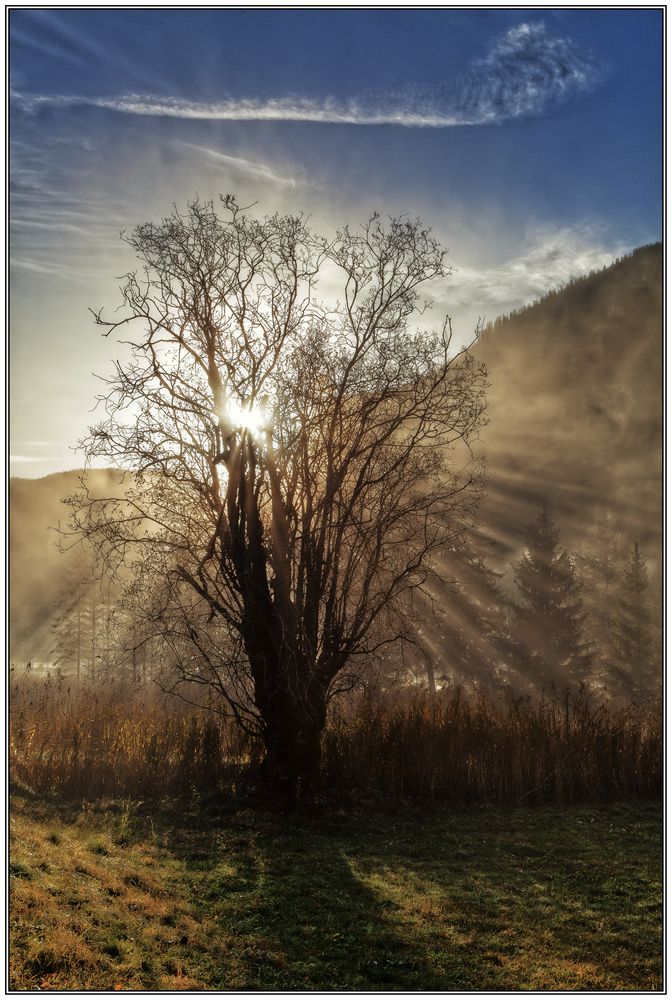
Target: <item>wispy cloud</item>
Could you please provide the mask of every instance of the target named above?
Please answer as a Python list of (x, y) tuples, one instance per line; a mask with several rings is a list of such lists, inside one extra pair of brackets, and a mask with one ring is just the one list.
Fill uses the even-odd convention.
[(591, 92), (603, 74), (603, 69), (593, 55), (569, 39), (551, 34), (542, 22), (522, 23), (510, 30), (497, 41), (486, 56), (473, 62), (468, 72), (439, 86), (408, 86), (401, 90), (357, 95), (345, 100), (335, 98), (317, 99), (294, 96), (262, 100), (230, 98), (213, 102), (190, 101), (177, 98), (135, 95), (96, 97), (69, 95), (35, 95), (13, 92), (13, 99), (26, 111), (36, 111), (45, 106), (58, 107), (91, 106), (124, 114), (187, 119), (222, 120), (264, 120), (377, 125), (389, 124), (412, 127), (443, 127), (494, 124), (540, 114), (570, 99)]
[(60, 443), (42, 440), (27, 440), (25, 441), (17, 442), (18, 446), (24, 448), (42, 448), (46, 447), (53, 448), (63, 448)]
[(42, 260), (34, 258), (18, 256), (13, 254), (11, 258), (11, 267), (33, 272), (45, 274), (62, 274), (69, 273), (69, 268), (62, 264), (55, 261)]
[(522, 251), (501, 264), (490, 268), (475, 268), (456, 265), (448, 286), (443, 286), (436, 302), (449, 311), (470, 307), (488, 320), (519, 307), (529, 304), (549, 292), (566, 284), (572, 279), (605, 267), (633, 248), (608, 239), (598, 225), (577, 225), (553, 231), (541, 228), (531, 232)]
[(36, 439), (15, 439), (11, 442), (9, 460), (11, 474), (32, 477), (44, 475), (57, 469), (71, 467), (78, 463), (73, 454), (74, 449), (61, 442)]
[(10, 475), (22, 478), (37, 478), (65, 468), (71, 468), (82, 463), (73, 457), (72, 452), (61, 451), (50, 455), (46, 454), (26, 455), (18, 453), (12, 453), (9, 457), (9, 469)]
[(262, 179), (276, 185), (295, 187), (298, 183), (295, 178), (281, 175), (277, 173), (267, 164), (229, 155), (210, 148), (182, 141), (177, 140), (173, 143), (174, 147), (187, 150), (206, 159), (212, 164), (242, 175), (251, 175), (257, 179)]

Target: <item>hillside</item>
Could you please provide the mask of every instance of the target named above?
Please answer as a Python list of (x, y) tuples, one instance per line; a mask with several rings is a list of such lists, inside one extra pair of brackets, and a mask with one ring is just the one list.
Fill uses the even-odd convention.
[(475, 352), (489, 367), (489, 422), (482, 434), (482, 451), (487, 457), (489, 488), (482, 514), (483, 527), (499, 544), (500, 556), (506, 560), (520, 547), (522, 530), (542, 501), (547, 501), (570, 548), (580, 542), (595, 504), (610, 505), (632, 538), (641, 542), (650, 559), (657, 557), (661, 534), (662, 428), (662, 246), (658, 244), (641, 248), (602, 271), (579, 280), (485, 329)]
[[(51, 622), (61, 600), (72, 585), (71, 575), (83, 557), (81, 547), (70, 548), (70, 542), (58, 531), (67, 527), (68, 509), (62, 500), (77, 490), (82, 472), (76, 470), (57, 473), (38, 479), (11, 478), (9, 484), (9, 563), (10, 577), (9, 600), (10, 632), (10, 658), (24, 662), (48, 659), (51, 642)], [(119, 474), (110, 470), (97, 470), (90, 473), (90, 484), (101, 492), (115, 489), (119, 481)]]

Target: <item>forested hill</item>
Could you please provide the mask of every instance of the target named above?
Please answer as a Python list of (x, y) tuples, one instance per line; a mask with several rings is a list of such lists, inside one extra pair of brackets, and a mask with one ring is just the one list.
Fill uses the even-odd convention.
[(489, 488), (482, 514), (485, 529), (498, 543), (499, 555), (506, 560), (521, 544), (522, 530), (539, 504), (546, 500), (562, 531), (563, 541), (570, 547), (581, 543), (597, 505), (610, 507), (628, 535), (642, 543), (651, 562), (657, 560), (661, 534), (662, 418), (662, 246), (656, 244), (642, 247), (603, 270), (574, 281), (527, 308), (500, 319), (485, 329), (475, 351), (489, 368), (488, 426), (482, 431), (481, 451), (487, 456)]

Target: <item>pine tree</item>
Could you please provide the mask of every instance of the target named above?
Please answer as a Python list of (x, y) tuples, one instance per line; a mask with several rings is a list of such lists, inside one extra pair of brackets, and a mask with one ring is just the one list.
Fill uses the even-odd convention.
[(76, 677), (79, 682), (81, 675), (82, 656), (84, 651), (83, 646), (82, 595), (80, 586), (76, 584), (74, 594), (70, 592), (60, 600), (51, 623), (52, 641), (50, 653), (50, 661), (59, 668), (65, 667), (68, 671), (74, 667), (76, 671)]
[(586, 613), (585, 634), (589, 637), (593, 658), (592, 676), (597, 687), (603, 689), (608, 694), (622, 693), (623, 684), (616, 676), (614, 670), (617, 646), (615, 636), (619, 590), (622, 584), (624, 563), (627, 558), (627, 544), (624, 533), (613, 511), (607, 508), (598, 511), (576, 560), (576, 565), (581, 577), (584, 608)]
[(67, 568), (62, 577), (59, 589), (60, 596), (51, 620), (51, 646), (49, 656), (52, 664), (75, 676), (78, 681), (85, 679), (98, 680), (110, 675), (116, 656), (115, 647), (118, 643), (114, 634), (112, 609), (113, 593), (111, 586), (102, 587), (100, 571), (92, 563), (81, 557)]
[(618, 599), (614, 633), (615, 644), (613, 670), (625, 691), (629, 688), (635, 698), (641, 699), (654, 693), (659, 685), (656, 651), (654, 647), (652, 613), (647, 565), (641, 553), (639, 543), (634, 543), (624, 575), (621, 593)]
[(92, 577), (89, 564), (81, 550), (69, 556), (58, 584), (58, 600), (51, 618), (51, 644), (49, 658), (53, 665), (75, 675), (78, 681), (87, 673), (90, 656), (90, 640), (92, 624), (89, 612), (89, 594), (92, 584)]
[(533, 683), (559, 687), (583, 682), (587, 679), (591, 660), (583, 636), (584, 611), (581, 596), (581, 587), (576, 577), (574, 565), (567, 553), (559, 545), (559, 532), (544, 505), (536, 520), (527, 528), (525, 552), (515, 566), (514, 580), (521, 599), (514, 609), (514, 641), (518, 654), (518, 665)]
[(662, 574), (658, 565), (655, 570), (649, 573), (649, 605), (650, 615), (653, 676), (652, 675), (653, 693), (658, 697), (662, 692), (663, 648), (664, 644), (664, 619), (665, 599)]
[(507, 642), (505, 626), (509, 605), (500, 588), (501, 573), (488, 565), (483, 538), (473, 537), (455, 544), (446, 555), (444, 593), (440, 596), (441, 610), (438, 622), (438, 679), (461, 684), (485, 683), (488, 687), (506, 686)]

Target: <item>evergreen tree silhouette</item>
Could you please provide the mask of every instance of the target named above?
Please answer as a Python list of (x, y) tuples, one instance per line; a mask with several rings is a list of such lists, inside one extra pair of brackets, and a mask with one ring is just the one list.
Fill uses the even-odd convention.
[(447, 557), (445, 586), (447, 593), (443, 600), (439, 623), (440, 646), (439, 673), (438, 679), (460, 684), (485, 683), (489, 688), (505, 687), (507, 683), (506, 668), (509, 657), (506, 621), (510, 606), (500, 587), (501, 574), (488, 564), (482, 538), (474, 537), (464, 539), (452, 547)]
[(629, 677), (622, 678), (615, 675), (614, 665), (618, 659), (616, 633), (616, 624), (618, 613), (618, 599), (623, 580), (624, 564), (627, 557), (627, 540), (614, 511), (609, 508), (603, 508), (597, 511), (580, 553), (576, 559), (576, 567), (580, 574), (582, 585), (582, 597), (586, 614), (585, 633), (589, 638), (593, 657), (593, 678), (597, 686), (609, 694), (623, 693), (630, 685)]
[(514, 607), (514, 641), (518, 654), (518, 664), (531, 683), (559, 687), (587, 681), (591, 659), (583, 638), (584, 612), (580, 585), (576, 577), (573, 563), (566, 551), (559, 546), (559, 532), (544, 505), (536, 519), (527, 529), (525, 552), (516, 565), (514, 579), (521, 600)]
[(81, 558), (70, 565), (62, 576), (59, 589), (60, 595), (51, 622), (51, 645), (49, 656), (53, 665), (75, 675), (78, 682), (90, 671), (92, 632), (95, 626), (90, 613), (90, 593), (94, 584), (90, 571)]
[(634, 543), (624, 574), (623, 583), (617, 605), (614, 634), (615, 643), (613, 672), (625, 691), (629, 689), (635, 698), (641, 699), (655, 692), (659, 682), (653, 637), (652, 616), (647, 565), (641, 553), (639, 543)]

